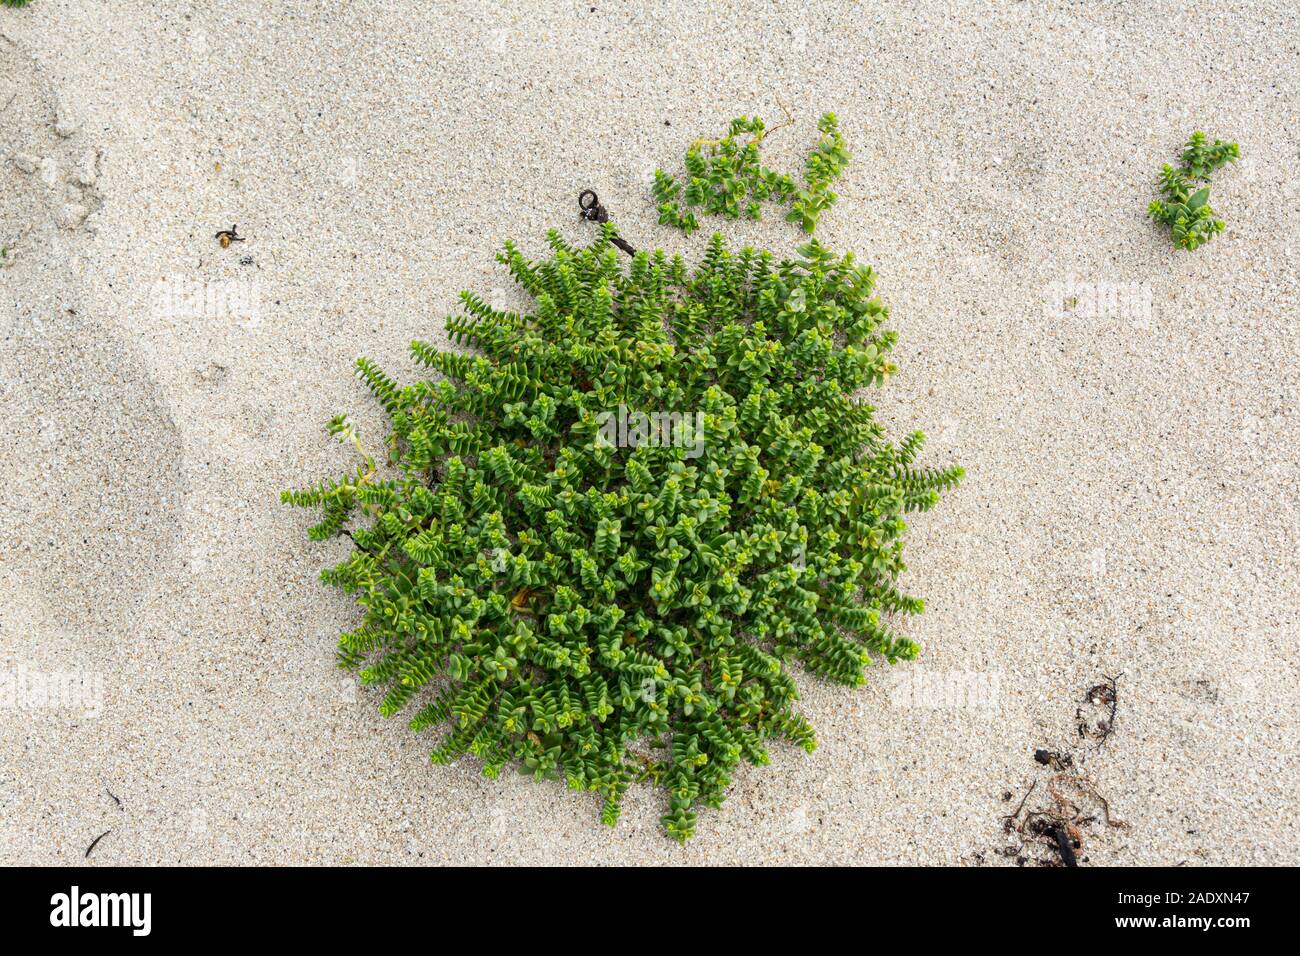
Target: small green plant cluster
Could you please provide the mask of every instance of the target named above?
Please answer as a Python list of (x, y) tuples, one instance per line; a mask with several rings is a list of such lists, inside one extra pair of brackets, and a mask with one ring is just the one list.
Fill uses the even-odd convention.
[(286, 503), (323, 509), (312, 540), (347, 534), (356, 548), (321, 577), (355, 596), (364, 618), (339, 638), (339, 663), (387, 690), (379, 709), (386, 716), (414, 706), (413, 729), (443, 730), (431, 759), (444, 764), (470, 752), (493, 778), (507, 765), (603, 796), (603, 821), (615, 824), (626, 788), (641, 780), (667, 788), (666, 832), (683, 843), (693, 835), (699, 806), (720, 806), (738, 763), (767, 764), (772, 737), (814, 750), (814, 731), (798, 710), (792, 663), (843, 685), (861, 685), (873, 653), (891, 662), (916, 656), (918, 645), (893, 630), (892, 615), (920, 612), (923, 601), (898, 591), (906, 513), (930, 508), (963, 471), (917, 467), (921, 432), (893, 444), (856, 393), (893, 373), (886, 307), (874, 296), (875, 272), (811, 241), (787, 262), (748, 247), (733, 253), (715, 234), (698, 269), (644, 250), (629, 261), (614, 248), (611, 222), (593, 245), (574, 249), (552, 231), (550, 258), (531, 262), (509, 241), (498, 257), (536, 304), (526, 315), (492, 308), (477, 295), (462, 292), (465, 315), (447, 320), (455, 341), (478, 350), (469, 355), (414, 341), (413, 358), (441, 375), (401, 386), (363, 356), (355, 367), (391, 420), (386, 466), (378, 465), (346, 418), (335, 418), (329, 430), (360, 453), (361, 463), (340, 477), (282, 495)]
[[(687, 182), (685, 186), (659, 168), (656, 172), (653, 189), (661, 224), (674, 226), (689, 234), (700, 227), (692, 208), (701, 207), (707, 212), (736, 219), (743, 214), (753, 220), (761, 219), (763, 201), (792, 206), (785, 219), (800, 224), (805, 232), (812, 234), (822, 213), (836, 202), (836, 194), (829, 188), (849, 162), (850, 156), (833, 113), (826, 113), (817, 124), (822, 137), (805, 162), (804, 186), (797, 186), (793, 178), (761, 165), (759, 146), (769, 131), (761, 119), (741, 116), (731, 121), (727, 136), (717, 140), (698, 140), (689, 147), (685, 159)], [(742, 143), (738, 138), (747, 134), (752, 138)]]
[(3, 5), (13, 8), (23, 7), (32, 1), (30, 0), (3, 0)]
[(833, 113), (827, 113), (818, 121), (818, 128), (823, 136), (807, 158), (805, 165), (804, 186), (795, 195), (791, 210), (786, 217), (787, 221), (799, 223), (805, 232), (810, 234), (814, 231), (821, 214), (836, 202), (836, 194), (828, 188), (841, 174), (851, 158)]
[(1223, 231), (1225, 223), (1217, 218), (1209, 204), (1211, 174), (1221, 166), (1240, 157), (1238, 143), (1227, 143), (1217, 139), (1210, 145), (1204, 133), (1196, 130), (1187, 144), (1182, 155), (1182, 165), (1177, 169), (1166, 163), (1160, 176), (1160, 188), (1165, 198), (1152, 201), (1148, 210), (1150, 216), (1170, 228), (1174, 244), (1180, 248), (1193, 250)]

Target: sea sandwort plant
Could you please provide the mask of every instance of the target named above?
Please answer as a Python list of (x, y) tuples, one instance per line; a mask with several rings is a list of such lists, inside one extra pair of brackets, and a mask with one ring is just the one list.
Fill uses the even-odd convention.
[[(448, 330), (472, 355), (412, 342), (413, 358), (439, 374), (401, 387), (366, 357), (355, 368), (391, 420), (386, 466), (378, 464), (346, 417), (335, 418), (330, 428), (361, 460), (341, 477), (282, 495), (285, 502), (322, 509), (312, 540), (347, 534), (356, 549), (322, 578), (354, 595), (363, 617), (339, 642), (339, 663), (384, 689), (383, 715), (411, 708), (411, 727), (441, 733), (431, 759), (442, 764), (473, 753), (491, 778), (511, 763), (539, 779), (556, 778), (603, 797), (603, 822), (614, 825), (627, 787), (644, 780), (667, 789), (666, 831), (683, 843), (695, 832), (698, 808), (721, 806), (738, 763), (767, 764), (773, 737), (814, 750), (814, 730), (799, 712), (792, 663), (833, 682), (862, 685), (872, 654), (892, 662), (915, 657), (919, 647), (895, 631), (894, 618), (922, 610), (922, 601), (899, 590), (906, 513), (930, 508), (963, 471), (917, 467), (921, 432), (893, 444), (857, 393), (892, 374), (887, 308), (874, 296), (875, 272), (810, 241), (788, 262), (747, 247), (734, 253), (715, 235), (696, 270), (660, 252), (621, 256), (608, 223), (594, 245), (575, 249), (552, 231), (550, 258), (531, 262), (510, 242), (498, 257), (536, 304), (528, 314), (493, 309), (475, 294), (462, 293), (465, 316), (448, 319)], [(609, 415), (625, 409), (699, 414), (702, 454), (689, 441), (602, 441)]]
[[(798, 186), (791, 176), (775, 172), (761, 163), (759, 145), (770, 131), (760, 118), (739, 117), (731, 121), (727, 135), (717, 140), (696, 140), (688, 149), (685, 159), (686, 186), (660, 169), (655, 171), (653, 194), (659, 209), (659, 223), (677, 227), (689, 235), (700, 227), (693, 210), (701, 206), (705, 212), (736, 218), (761, 219), (763, 201), (792, 206), (785, 219), (799, 224), (806, 233), (812, 234), (822, 213), (836, 202), (836, 194), (829, 188), (851, 159), (834, 114), (826, 113), (817, 124), (822, 137), (805, 162), (804, 185)], [(740, 143), (738, 138), (747, 134), (752, 138)]]
[[(1160, 176), (1160, 188), (1165, 198), (1152, 201), (1148, 209), (1148, 215), (1170, 228), (1173, 241), (1177, 247), (1189, 250), (1195, 249), (1223, 231), (1225, 222), (1217, 218), (1209, 204), (1211, 174), (1221, 166), (1239, 158), (1239, 145), (1216, 139), (1211, 145), (1202, 131), (1195, 131), (1182, 153), (1182, 165), (1177, 169), (1166, 163)], [(1200, 183), (1208, 184), (1198, 189)]]

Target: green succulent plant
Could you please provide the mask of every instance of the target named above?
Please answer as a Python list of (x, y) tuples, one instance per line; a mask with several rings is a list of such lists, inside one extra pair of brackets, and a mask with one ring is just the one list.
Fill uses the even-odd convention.
[(361, 462), (338, 478), (282, 494), (285, 502), (322, 509), (312, 540), (348, 534), (356, 548), (321, 578), (353, 595), (363, 612), (358, 625), (340, 635), (338, 662), (385, 689), (383, 715), (414, 707), (412, 728), (442, 732), (431, 758), (439, 764), (473, 753), (491, 778), (511, 763), (538, 779), (554, 778), (603, 797), (602, 820), (614, 825), (627, 787), (645, 780), (668, 790), (665, 830), (684, 843), (694, 832), (699, 806), (720, 807), (738, 763), (767, 764), (772, 737), (814, 750), (814, 730), (799, 712), (792, 663), (833, 682), (862, 685), (872, 654), (892, 662), (916, 656), (918, 645), (895, 631), (894, 617), (921, 611), (922, 601), (899, 590), (906, 513), (930, 508), (963, 475), (960, 467), (918, 468), (921, 432), (893, 444), (858, 393), (892, 374), (887, 308), (874, 296), (875, 271), (811, 241), (790, 261), (748, 248), (733, 253), (716, 234), (695, 271), (660, 251), (621, 257), (609, 222), (594, 244), (576, 249), (551, 232), (549, 259), (531, 262), (509, 241), (498, 257), (535, 304), (527, 314), (494, 309), (473, 293), (462, 293), (465, 315), (448, 319), (447, 328), (473, 355), (412, 342), (413, 359), (439, 374), (402, 387), (364, 356), (355, 367), (390, 419), (386, 465), (377, 464), (346, 417), (331, 421), (330, 432), (361, 454)]
[(1240, 156), (1238, 143), (1226, 143), (1217, 139), (1210, 145), (1204, 133), (1196, 130), (1184, 149), (1181, 166), (1176, 169), (1167, 163), (1163, 168), (1158, 182), (1165, 199), (1153, 200), (1148, 209), (1149, 216), (1170, 227), (1173, 242), (1180, 248), (1193, 250), (1225, 230), (1225, 221), (1216, 218), (1213, 210), (1209, 205), (1210, 185), (1198, 186), (1209, 182), (1212, 173), (1227, 162), (1236, 161)]
[[(761, 164), (759, 147), (769, 130), (760, 118), (739, 117), (731, 121), (727, 135), (718, 140), (698, 140), (690, 145), (685, 158), (686, 186), (660, 169), (655, 170), (653, 194), (659, 208), (659, 223), (679, 228), (689, 235), (700, 227), (694, 209), (733, 218), (761, 219), (763, 202), (792, 206), (785, 219), (800, 224), (806, 233), (813, 233), (822, 213), (836, 202), (836, 194), (829, 188), (851, 159), (833, 113), (826, 113), (817, 124), (822, 137), (805, 162), (804, 186), (799, 187), (789, 175), (778, 173)], [(751, 137), (746, 143), (737, 140), (746, 133)]]

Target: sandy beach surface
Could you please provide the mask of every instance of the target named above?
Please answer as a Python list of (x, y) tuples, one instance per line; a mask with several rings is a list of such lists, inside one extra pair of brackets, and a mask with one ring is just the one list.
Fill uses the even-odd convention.
[[(0, 656), (10, 691), (0, 715), (0, 863), (81, 863), (93, 838), (95, 864), (840, 863), (1015, 865), (1017, 839), (1001, 823), (1032, 786), (1031, 807), (1045, 799), (1054, 771), (1033, 759), (1038, 748), (1067, 754), (1125, 827), (1092, 821), (1081, 832), (1087, 865), (1296, 863), (1300, 843), (1297, 674), (1300, 229), (1300, 12), (1290, 0), (1244, 3), (577, 3), (38, 0), (0, 15)], [(657, 223), (647, 184), (656, 165), (677, 171), (686, 145), (743, 113), (777, 121), (794, 118), (764, 144), (771, 165), (796, 172), (823, 111), (836, 111), (854, 157), (817, 237), (874, 265), (898, 335), (898, 376), (874, 398), (891, 431), (926, 430), (926, 464), (963, 463), (966, 483), (910, 526), (905, 587), (929, 603), (906, 631), (926, 648), (915, 664), (876, 667), (859, 691), (799, 676), (818, 751), (775, 745), (770, 767), (742, 771), (723, 810), (701, 812), (697, 839), (682, 849), (662, 834), (663, 793), (634, 787), (616, 830), (600, 826), (598, 799), (508, 773), (487, 781), (473, 760), (430, 767), (433, 739), (377, 714), (377, 696), (334, 667), (335, 637), (358, 613), (316, 575), (345, 554), (347, 541), (307, 542), (308, 513), (280, 506), (277, 493), (351, 466), (323, 425), (341, 411), (378, 438), (380, 414), (349, 368), (362, 351), (409, 381), (411, 338), (437, 339), (462, 287), (515, 300), (494, 253), (507, 237), (539, 257), (551, 226), (577, 242), (594, 234), (575, 214), (578, 191), (595, 188), (629, 240), (699, 258), (710, 230), (789, 255), (802, 240), (791, 224), (710, 221), (689, 239)], [(1195, 128), (1240, 143), (1244, 160), (1216, 176), (1212, 201), (1228, 228), (1207, 247), (1182, 253), (1145, 216), (1157, 173)], [(1104, 742), (1077, 729), (1085, 695), (1116, 676), (1116, 717)], [(213, 234), (235, 223), (244, 241), (222, 249)]]

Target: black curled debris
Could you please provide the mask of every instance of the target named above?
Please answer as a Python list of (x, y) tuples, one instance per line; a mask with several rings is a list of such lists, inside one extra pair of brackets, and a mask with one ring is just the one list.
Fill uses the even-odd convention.
[[(581, 217), (586, 220), (602, 224), (609, 222), (609, 213), (605, 206), (600, 203), (598, 196), (593, 190), (587, 189), (580, 193), (578, 201)], [(620, 249), (630, 255), (636, 255), (636, 249), (616, 234), (611, 237), (611, 242)]]
[(607, 222), (609, 218), (608, 212), (605, 206), (599, 202), (598, 195), (592, 190), (588, 189), (580, 193), (578, 202), (581, 215), (585, 220), (601, 223)]

